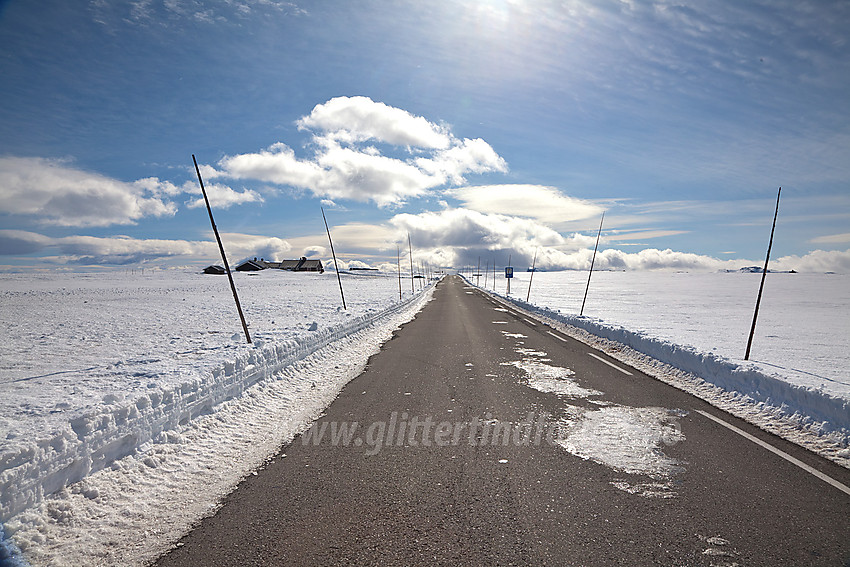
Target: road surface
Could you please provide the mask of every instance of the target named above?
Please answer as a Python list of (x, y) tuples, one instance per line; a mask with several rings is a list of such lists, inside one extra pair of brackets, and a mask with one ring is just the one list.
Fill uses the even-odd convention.
[(454, 276), (439, 282), (433, 300), (371, 359), (364, 373), (349, 383), (313, 428), (287, 446), (262, 470), (244, 481), (213, 516), (202, 521), (157, 566), (243, 565), (850, 565), (850, 496), (840, 488), (850, 485), (850, 471), (751, 426), (695, 398), (647, 376), (492, 300)]

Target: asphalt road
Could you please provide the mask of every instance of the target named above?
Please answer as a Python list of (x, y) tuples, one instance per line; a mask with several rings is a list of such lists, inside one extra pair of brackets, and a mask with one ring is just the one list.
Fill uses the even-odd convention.
[[(645, 375), (496, 303), (453, 276), (438, 283), (434, 300), (375, 355), (364, 372), (348, 384), (312, 430), (281, 449), (277, 457), (228, 496), (217, 514), (200, 522), (157, 566), (241, 565), (850, 565), (850, 495), (700, 412), (712, 415), (848, 486), (850, 472), (807, 451), (761, 431), (701, 401)], [(355, 421), (357, 427), (348, 439), (330, 437)], [(546, 440), (554, 431), (559, 423), (561, 443)]]

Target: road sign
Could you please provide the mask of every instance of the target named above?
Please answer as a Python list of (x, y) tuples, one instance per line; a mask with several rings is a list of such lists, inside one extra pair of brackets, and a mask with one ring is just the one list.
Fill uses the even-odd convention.
[(513, 267), (506, 267), (505, 270), (505, 276), (508, 280), (509, 279), (513, 278)]

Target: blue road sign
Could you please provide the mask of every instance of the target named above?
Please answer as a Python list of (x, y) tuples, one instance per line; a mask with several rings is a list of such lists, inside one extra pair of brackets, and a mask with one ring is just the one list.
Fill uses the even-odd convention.
[(505, 277), (509, 279), (513, 278), (513, 267), (506, 267), (505, 270)]

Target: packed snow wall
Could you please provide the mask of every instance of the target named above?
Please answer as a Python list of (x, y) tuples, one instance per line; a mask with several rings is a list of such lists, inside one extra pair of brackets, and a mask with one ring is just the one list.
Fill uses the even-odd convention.
[(846, 448), (850, 444), (850, 400), (813, 388), (790, 383), (778, 376), (772, 376), (753, 364), (742, 364), (711, 353), (701, 352), (694, 348), (679, 345), (589, 317), (561, 313), (529, 303), (518, 298), (487, 292), (539, 317), (580, 329), (598, 337), (619, 343), (661, 362), (696, 376), (710, 384), (729, 392), (733, 392), (762, 407), (767, 412), (784, 416), (818, 434), (826, 434)]
[(413, 306), (422, 300), (423, 294), (419, 293), (379, 311), (357, 316), (340, 324), (299, 335), (291, 339), (266, 343), (255, 341), (254, 348), (198, 377), (179, 384), (155, 388), (130, 400), (107, 397), (103, 404), (89, 411), (72, 416), (60, 431), (48, 437), (17, 442), (0, 451), (0, 523), (41, 501), (45, 497), (96, 472), (112, 465), (115, 461), (144, 449), (146, 445), (174, 434), (180, 427), (201, 416), (210, 414), (222, 403), (238, 397), (254, 384), (272, 378), (284, 368), (303, 359), (336, 340), (363, 330)]

